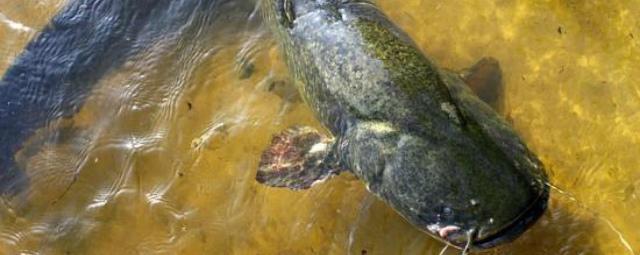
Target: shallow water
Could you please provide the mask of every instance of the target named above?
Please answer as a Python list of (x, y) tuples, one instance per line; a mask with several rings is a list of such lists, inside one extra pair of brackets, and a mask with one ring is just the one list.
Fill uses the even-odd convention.
[[(247, 20), (233, 37), (213, 41), (211, 37), (180, 35), (185, 40), (165, 37), (102, 78), (78, 114), (39, 130), (28, 143), (38, 145), (37, 153), (23, 159), (32, 183), (22, 201), (5, 201), (0, 208), (0, 254), (438, 254), (445, 246), (413, 228), (392, 210), (368, 194), (361, 183), (347, 173), (306, 191), (295, 192), (259, 186), (253, 179), (261, 151), (268, 144), (272, 135), (292, 125), (320, 126), (309, 110), (292, 96), (282, 81), (288, 76), (276, 49), (264, 31)], [(506, 85), (505, 114), (546, 165), (554, 188), (549, 210), (537, 224), (514, 243), (486, 252), (491, 254), (640, 254), (640, 156), (640, 68), (640, 17), (640, 1), (472, 1), (378, 0), (379, 5), (416, 40), (419, 46), (443, 67), (460, 70), (486, 55), (500, 60)], [(6, 70), (25, 45), (64, 4), (61, 0), (33, 1), (0, 1), (0, 70)], [(256, 69), (247, 80), (238, 69), (239, 60), (252, 60)], [(45, 138), (53, 136), (67, 137), (53, 144)], [(453, 248), (444, 254), (459, 254)]]

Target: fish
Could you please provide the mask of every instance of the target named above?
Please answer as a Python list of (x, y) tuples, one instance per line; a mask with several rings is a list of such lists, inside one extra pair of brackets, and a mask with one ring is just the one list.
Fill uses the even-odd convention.
[[(500, 70), (496, 70), (496, 61), (488, 59), (462, 73), (441, 68), (420, 49), (407, 33), (394, 24), (371, 0), (263, 0), (260, 4), (263, 19), (273, 35), (290, 73), (292, 83), (326, 130), (303, 126), (293, 126), (275, 135), (261, 156), (256, 175), (257, 182), (268, 186), (303, 191), (336, 175), (347, 172), (357, 177), (371, 193), (384, 202), (416, 228), (438, 240), (465, 251), (484, 250), (508, 243), (520, 236), (542, 216), (547, 207), (549, 198), (548, 178), (543, 164), (508, 123), (491, 105), (498, 106), (495, 95), (487, 92), (500, 87)], [(483, 101), (477, 94), (480, 90), (487, 101)]]

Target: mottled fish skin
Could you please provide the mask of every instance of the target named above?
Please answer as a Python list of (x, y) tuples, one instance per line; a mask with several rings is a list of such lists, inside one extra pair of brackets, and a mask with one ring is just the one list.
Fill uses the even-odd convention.
[(514, 239), (533, 223), (545, 209), (548, 196), (546, 177), (540, 163), (505, 122), (494, 111), (468, 92), (459, 76), (441, 70), (421, 52), (412, 40), (369, 1), (321, 0), (263, 0), (262, 7), (265, 19), (275, 34), (286, 62), (302, 96), (325, 126), (336, 136), (342, 167), (349, 169), (364, 182), (368, 189), (386, 202), (416, 227), (458, 247), (464, 247), (470, 236), (472, 249), (488, 248)]
[[(12, 195), (24, 189), (29, 181), (14, 159), (15, 154), (35, 131), (60, 118), (72, 116), (83, 104), (101, 78), (141, 52), (161, 41), (185, 39), (185, 34), (211, 33), (213, 22), (222, 15), (229, 15), (228, 10), (233, 9), (233, 5), (246, 4), (251, 12), (255, 4), (250, 0), (73, 0), (59, 12), (27, 46), (5, 73), (0, 83), (0, 194)], [(232, 19), (227, 19), (224, 25), (228, 26)], [(224, 11), (223, 5), (228, 5)], [(228, 30), (217, 28), (222, 31)]]

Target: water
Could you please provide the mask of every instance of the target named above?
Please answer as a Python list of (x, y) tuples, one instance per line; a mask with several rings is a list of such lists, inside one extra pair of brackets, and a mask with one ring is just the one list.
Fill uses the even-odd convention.
[[(251, 18), (251, 12), (230, 17), (242, 26), (213, 33), (198, 32), (206, 26), (191, 22), (192, 28), (162, 37), (102, 77), (77, 114), (35, 131), (27, 143), (38, 149), (33, 153), (19, 152), (33, 183), (27, 189), (24, 201), (4, 201), (0, 207), (0, 254), (371, 254), (439, 254), (445, 246), (416, 230), (385, 205), (367, 193), (363, 185), (348, 173), (302, 192), (265, 188), (253, 180), (261, 151), (268, 144), (272, 135), (294, 124), (321, 127), (309, 111), (281, 81), (286, 80), (287, 72), (272, 42)], [(379, 5), (418, 42), (419, 46), (443, 67), (460, 70), (486, 55), (500, 60), (506, 85), (505, 114), (546, 165), (554, 187), (549, 209), (537, 225), (514, 242), (486, 254), (640, 254), (640, 190), (640, 134), (640, 73), (637, 67), (640, 56), (640, 5), (638, 1), (474, 1), (378, 0)], [(65, 3), (61, 0), (0, 2), (0, 70), (6, 70), (30, 40)], [(459, 254), (450, 247), (443, 254)]]

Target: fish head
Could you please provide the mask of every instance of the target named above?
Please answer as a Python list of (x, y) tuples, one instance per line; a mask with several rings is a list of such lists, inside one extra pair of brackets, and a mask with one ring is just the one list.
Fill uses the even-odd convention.
[(514, 151), (505, 152), (487, 140), (475, 138), (473, 134), (439, 132), (432, 130), (425, 132), (396, 127), (386, 122), (372, 122), (359, 125), (347, 134), (344, 144), (345, 157), (351, 170), (364, 182), (368, 190), (386, 202), (414, 226), (440, 240), (458, 248), (476, 250), (486, 249), (512, 241), (528, 229), (546, 210), (549, 194), (546, 179), (537, 160), (529, 152), (522, 155), (505, 155)]

